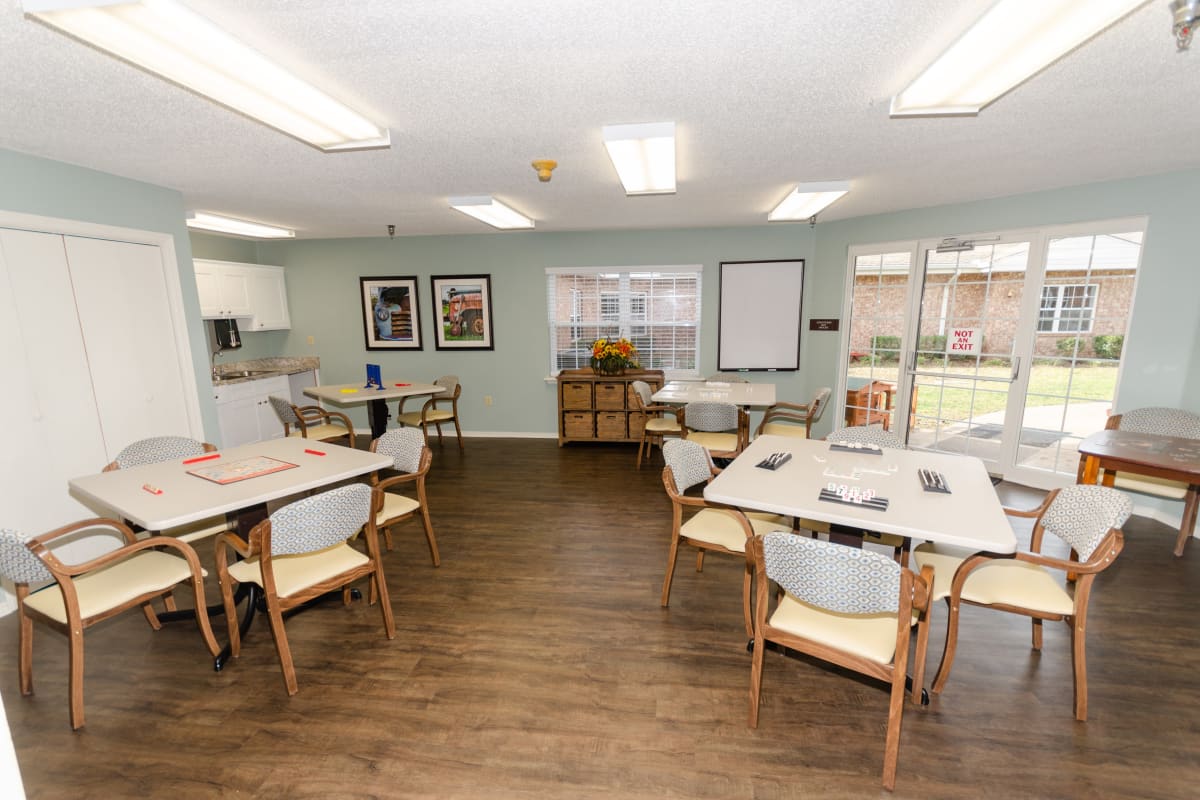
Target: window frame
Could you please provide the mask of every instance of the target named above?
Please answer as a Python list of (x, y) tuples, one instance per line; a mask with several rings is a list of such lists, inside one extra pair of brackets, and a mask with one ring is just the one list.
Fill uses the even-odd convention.
[[(702, 286), (703, 264), (607, 267), (546, 267), (549, 374), (554, 377), (564, 368), (587, 367), (580, 345), (585, 333), (594, 330), (598, 336), (620, 336), (633, 340), (645, 369), (662, 369), (667, 379), (694, 378), (700, 375), (703, 310)], [(692, 367), (675, 368), (659, 365), (665, 362), (677, 364), (690, 358)], [(659, 316), (671, 315), (669, 319), (654, 320), (656, 306)], [(564, 346), (564, 329), (572, 346)], [(558, 285), (564, 278), (570, 281), (570, 286)], [(688, 332), (683, 336), (673, 335), (679, 329)], [(594, 290), (589, 292), (587, 284), (594, 280)], [(649, 348), (637, 339), (652, 341)], [(672, 290), (672, 281), (683, 292)]]
[[(1037, 325), (1037, 333), (1064, 334), (1087, 334), (1093, 331), (1099, 299), (1100, 284), (1096, 283), (1043, 284), (1043, 293), (1039, 300)], [(1064, 307), (1064, 297), (1069, 289), (1084, 289), (1083, 298), (1086, 304), (1078, 307)], [(1053, 289), (1054, 301), (1053, 306), (1046, 306), (1046, 293)], [(1064, 316), (1063, 312), (1079, 312), (1079, 316)], [(1082, 326), (1073, 328), (1063, 328), (1064, 323)], [(1051, 326), (1042, 327), (1047, 321)], [(1053, 313), (1047, 317), (1047, 312)]]

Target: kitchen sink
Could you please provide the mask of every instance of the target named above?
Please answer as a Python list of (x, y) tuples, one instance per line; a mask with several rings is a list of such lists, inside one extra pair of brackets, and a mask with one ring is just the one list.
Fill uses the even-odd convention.
[(227, 371), (219, 373), (216, 379), (218, 381), (224, 381), (277, 374), (279, 370), (236, 370), (232, 371)]

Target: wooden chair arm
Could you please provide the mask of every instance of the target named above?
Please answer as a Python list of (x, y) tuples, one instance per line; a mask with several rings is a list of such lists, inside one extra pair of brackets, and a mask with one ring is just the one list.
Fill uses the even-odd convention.
[(913, 607), (923, 612), (928, 610), (932, 594), (934, 572), (932, 564), (925, 564), (914, 582)]
[(773, 412), (782, 410), (798, 412), (807, 415), (810, 409), (810, 404), (800, 404), (780, 401), (767, 408), (765, 413), (770, 414)]
[(403, 473), (395, 476), (380, 480), (374, 484), (373, 488), (381, 492), (393, 486), (413, 482), (419, 482), (424, 479), (426, 472), (423, 471), (412, 473)]
[(318, 407), (313, 406), (298, 409), (298, 417), (303, 431), (307, 426), (316, 422), (329, 422), (334, 419), (338, 420), (349, 430), (353, 430), (351, 423), (347, 415), (343, 413), (325, 410)]
[[(30, 541), (31, 548), (56, 578), (81, 575), (122, 560), (140, 551), (165, 547), (178, 549), (194, 570), (199, 570), (199, 561), (193, 548), (188, 544), (168, 536), (153, 536), (139, 541), (127, 526), (115, 520), (101, 518), (73, 523)], [(126, 544), (83, 563), (65, 564), (55, 557), (45, 543), (66, 534), (95, 527), (110, 527), (121, 533), (126, 539)]]
[(1047, 494), (1040, 504), (1036, 507), (1031, 509), (1018, 509), (1006, 507), (1001, 508), (1007, 516), (1026, 518), (1038, 518), (1044, 513), (1059, 491), (1055, 490)]
[(678, 407), (665, 405), (642, 406), (642, 411), (647, 414), (654, 413), (659, 413), (670, 414), (675, 417), (677, 421), (680, 417), (681, 411)]

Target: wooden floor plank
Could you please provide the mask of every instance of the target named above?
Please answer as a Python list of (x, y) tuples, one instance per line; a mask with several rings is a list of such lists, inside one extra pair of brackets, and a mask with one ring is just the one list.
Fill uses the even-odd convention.
[[(657, 466), (636, 471), (629, 446), (556, 446), (553, 441), (471, 439), (462, 455), (452, 443), (436, 450), (428, 491), (443, 564), (433, 569), (419, 523), (399, 527), (386, 566), (398, 637), (386, 641), (377, 607), (331, 603), (294, 616), (287, 623), (301, 691), (287, 698), (265, 620), (257, 619), (238, 660), (214, 674), (193, 625), (174, 623), (152, 632), (139, 615), (126, 615), (87, 632), (86, 728), (73, 734), (67, 720), (66, 647), (61, 637), (39, 626), (34, 634), (35, 696), (20, 697), (16, 679), (17, 625), (13, 615), (0, 620), (0, 682), (29, 798), (349, 797), (413, 798), (789, 798), (878, 796), (888, 698), (883, 687), (809, 660), (767, 653), (759, 729), (747, 728), (749, 665), (740, 615), (741, 564), (714, 555), (697, 574), (692, 551), (681, 552), (669, 609), (658, 607), (671, 517)], [(1127, 527), (1127, 550), (1097, 581), (1089, 619), (1090, 719), (1074, 722), (1067, 627), (1047, 624), (1044, 652), (1031, 652), (1027, 620), (977, 608), (965, 608), (958, 655), (947, 690), (927, 707), (906, 709), (895, 798), (1027, 797), (1193, 798), (1200, 783), (1200, 640), (1196, 618), (1200, 549), (1192, 545), (1181, 560), (1172, 556), (1173, 530), (1137, 517)], [(946, 609), (935, 610), (928, 675), (940, 656)], [(1013, 504), (1033, 505), (1037, 496), (1006, 485), (1001, 490)], [(210, 568), (210, 599), (218, 597)]]

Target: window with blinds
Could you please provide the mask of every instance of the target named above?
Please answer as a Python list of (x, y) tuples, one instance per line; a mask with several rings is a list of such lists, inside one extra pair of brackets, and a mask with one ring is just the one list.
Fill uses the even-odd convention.
[(549, 335), (549, 362), (551, 375), (562, 369), (589, 367), (592, 343), (599, 338), (627, 338), (637, 347), (641, 366), (647, 369), (662, 369), (668, 378), (698, 375), (698, 348), (701, 320), (701, 265), (626, 268), (547, 268), (547, 292)]

